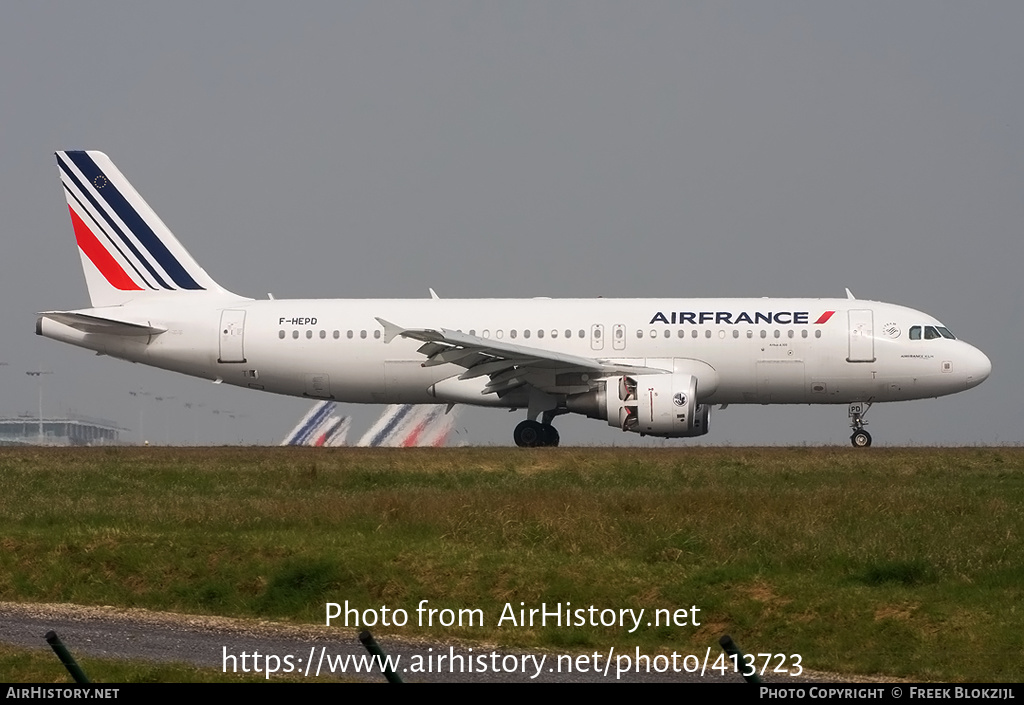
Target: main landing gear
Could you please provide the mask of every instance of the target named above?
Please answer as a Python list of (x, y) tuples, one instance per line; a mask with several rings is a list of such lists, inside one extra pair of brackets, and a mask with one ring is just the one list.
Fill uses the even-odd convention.
[(867, 424), (863, 419), (872, 404), (869, 402), (865, 404), (861, 403), (851, 403), (849, 406), (849, 414), (851, 421), (851, 425), (853, 432), (850, 438), (852, 445), (856, 448), (861, 448), (870, 447), (872, 440), (871, 436), (863, 427)]
[(518, 447), (527, 447), (558, 446), (560, 439), (557, 429), (550, 424), (546, 424), (531, 420), (525, 420), (517, 425), (514, 432), (514, 439)]
[(555, 447), (559, 445), (560, 439), (558, 431), (551, 423), (554, 417), (559, 411), (553, 410), (544, 412), (542, 418), (543, 422), (527, 419), (516, 426), (514, 433), (514, 439), (518, 447)]

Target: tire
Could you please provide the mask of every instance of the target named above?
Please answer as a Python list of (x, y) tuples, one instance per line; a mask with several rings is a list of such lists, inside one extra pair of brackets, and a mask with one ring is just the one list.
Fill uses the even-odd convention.
[(851, 436), (851, 443), (856, 448), (861, 448), (870, 447), (872, 440), (871, 436), (867, 431), (861, 430), (857, 430)]
[(514, 439), (517, 446), (522, 447), (536, 447), (544, 444), (544, 435), (542, 425), (538, 422), (530, 420), (525, 420), (517, 425), (514, 432)]
[(542, 424), (542, 438), (543, 442), (542, 445), (550, 447), (558, 447), (560, 440), (560, 436), (556, 428), (549, 424)]

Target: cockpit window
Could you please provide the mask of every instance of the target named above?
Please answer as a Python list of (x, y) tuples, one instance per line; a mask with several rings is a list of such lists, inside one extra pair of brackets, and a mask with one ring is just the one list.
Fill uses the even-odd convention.
[(946, 328), (942, 326), (914, 326), (909, 329), (909, 338), (912, 340), (922, 340), (922, 332), (924, 340), (931, 340), (943, 338), (952, 340), (956, 340), (955, 336)]

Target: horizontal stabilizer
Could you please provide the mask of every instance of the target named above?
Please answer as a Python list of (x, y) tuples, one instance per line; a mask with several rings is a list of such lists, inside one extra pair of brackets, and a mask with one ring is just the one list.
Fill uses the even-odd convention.
[(157, 335), (166, 331), (166, 329), (145, 324), (126, 321), (75, 312), (48, 311), (40, 313), (40, 325), (42, 318), (48, 318), (54, 321), (71, 327), (86, 333), (95, 333), (111, 335), (132, 336), (148, 336)]

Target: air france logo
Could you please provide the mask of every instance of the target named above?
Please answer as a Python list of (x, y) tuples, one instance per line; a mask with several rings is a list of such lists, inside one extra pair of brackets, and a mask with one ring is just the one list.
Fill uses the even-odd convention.
[[(746, 324), (804, 325), (809, 323), (809, 312), (805, 311), (752, 312), (710, 311), (695, 312), (691, 311), (674, 311), (667, 313), (658, 310), (650, 320), (650, 324), (661, 323), (669, 325), (686, 324), (694, 325), (703, 324), (729, 325)], [(825, 311), (813, 324), (824, 324), (832, 317), (835, 311)]]

